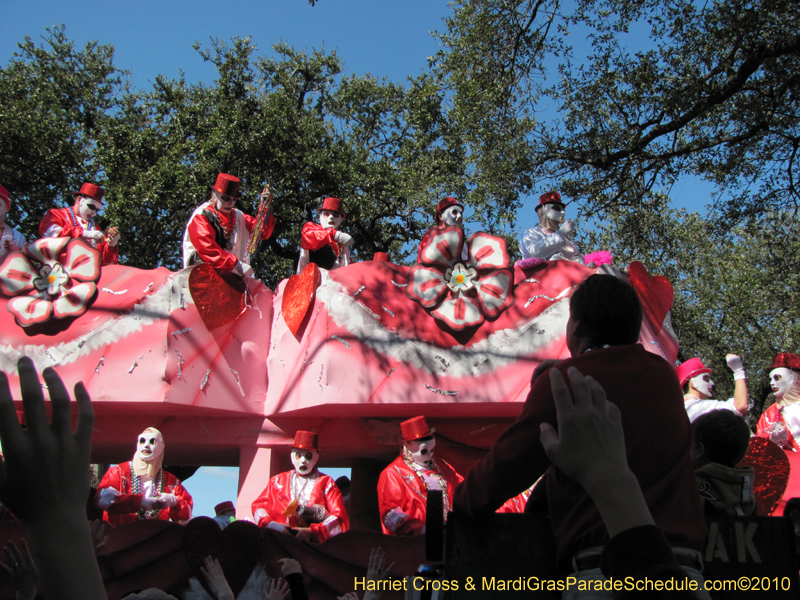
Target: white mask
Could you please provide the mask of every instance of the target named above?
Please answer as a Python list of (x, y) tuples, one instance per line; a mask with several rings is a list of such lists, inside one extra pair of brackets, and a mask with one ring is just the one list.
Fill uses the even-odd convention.
[(162, 436), (157, 430), (151, 429), (147, 429), (139, 435), (137, 442), (137, 448), (136, 455), (143, 461), (148, 463), (152, 462), (162, 455), (164, 451), (164, 444)]
[(770, 373), (770, 385), (774, 394), (778, 400), (781, 400), (786, 393), (792, 386), (795, 382), (797, 375), (792, 369), (784, 368), (775, 368)]
[(691, 383), (693, 387), (707, 398), (711, 398), (713, 389), (715, 383), (712, 381), (709, 373), (705, 373), (691, 378)]
[(297, 474), (301, 476), (306, 476), (313, 473), (319, 457), (319, 451), (296, 448), (292, 450), (291, 456), (291, 460)]
[(216, 209), (224, 213), (228, 213), (234, 208), (237, 197), (224, 195), (214, 190), (212, 194), (212, 201)]
[(92, 219), (101, 212), (103, 207), (102, 203), (87, 196), (81, 196), (77, 202), (78, 206), (77, 208), (78, 216), (87, 221)]
[(431, 469), (433, 466), (434, 450), (436, 443), (435, 437), (428, 438), (406, 442), (406, 448), (412, 461), (419, 465)]
[(319, 213), (319, 222), (323, 229), (330, 229), (328, 228), (338, 229), (343, 221), (343, 216), (339, 213), (335, 211), (325, 210), (321, 210)]
[(442, 213), (440, 218), (441, 218), (442, 223), (448, 227), (457, 226), (461, 226), (463, 221), (463, 208), (458, 205), (453, 205), (446, 208)]
[(557, 204), (544, 204), (544, 213), (547, 218), (556, 223), (564, 223), (565, 219), (565, 211), (563, 205)]

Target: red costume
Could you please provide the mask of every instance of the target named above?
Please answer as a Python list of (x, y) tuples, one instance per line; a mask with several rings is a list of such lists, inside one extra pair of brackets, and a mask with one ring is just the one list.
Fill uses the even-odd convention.
[[(293, 470), (273, 476), (264, 490), (251, 506), (255, 522), (260, 526), (265, 527), (274, 522), (292, 527), (310, 527), (315, 542), (321, 543), (332, 536), (347, 531), (349, 527), (349, 520), (340, 491), (332, 478), (317, 471), (306, 477), (301, 477)], [(320, 523), (306, 523), (301, 515), (294, 514), (284, 517), (283, 513), (294, 499), (298, 499), (303, 504), (307, 506), (317, 505), (325, 508), (329, 516)]]
[[(406, 536), (421, 534), (426, 521), (426, 504), (428, 487), (420, 474), (423, 468), (400, 455), (380, 475), (378, 486), (378, 496), (382, 530), (384, 534)], [(464, 479), (444, 459), (436, 458), (434, 460), (437, 470), (434, 475), (438, 474), (445, 483), (443, 497), (445, 515), (453, 505), (454, 489)]]
[(342, 246), (334, 239), (339, 230), (332, 228), (324, 228), (319, 223), (307, 222), (303, 227), (301, 234), (301, 249), (309, 251), (310, 260), (322, 268), (332, 269), (340, 256), (342, 251)]
[[(83, 238), (83, 232), (89, 230), (103, 231), (97, 228), (92, 218), (88, 222), (75, 213), (74, 208), (62, 208), (50, 209), (40, 223), (39, 230), (40, 237), (58, 237)], [(106, 240), (100, 241), (84, 238), (84, 240), (100, 252), (102, 266), (118, 263), (118, 246), (110, 246)]]
[[(628, 464), (637, 478), (655, 522), (664, 532), (672, 545), (702, 551), (705, 541), (706, 529), (690, 455), (693, 443), (692, 429), (683, 405), (682, 394), (673, 368), (661, 358), (634, 344), (592, 350), (558, 364), (557, 368), (566, 376), (567, 369), (574, 365), (583, 375), (592, 377), (604, 388), (609, 401), (616, 404), (621, 414)], [(545, 421), (555, 427), (557, 422), (549, 375), (545, 373), (536, 379), (518, 419), (494, 443), (488, 455), (475, 466), (455, 492), (454, 511), (474, 517), (494, 511), (508, 499), (524, 490), (545, 472), (547, 497), (560, 567), (568, 570), (571, 556), (581, 550), (608, 543), (608, 535), (600, 514), (585, 490), (551, 465), (539, 440), (540, 424)]]
[[(184, 241), (184, 267), (204, 262), (217, 269), (231, 271), (235, 268), (238, 262), (243, 259), (257, 218), (245, 214), (237, 209), (232, 209), (228, 215), (216, 209), (210, 201), (195, 210), (188, 224)], [(270, 215), (267, 223), (262, 232), (261, 241), (266, 240), (271, 236), (276, 222), (274, 215)]]
[(756, 435), (762, 437), (769, 439), (780, 446), (783, 450), (790, 451), (800, 451), (800, 446), (795, 438), (794, 431), (798, 429), (797, 423), (793, 427), (788, 424), (784, 416), (785, 407), (782, 411), (777, 402), (766, 409), (759, 419), (757, 426), (757, 431)]
[(160, 468), (153, 482), (156, 494), (161, 493), (174, 494), (178, 499), (177, 505), (172, 507), (159, 510), (148, 511), (141, 508), (142, 497), (141, 484), (138, 477), (132, 473), (130, 460), (117, 466), (111, 467), (103, 477), (98, 487), (98, 495), (104, 489), (111, 488), (120, 493), (114, 500), (109, 508), (104, 514), (104, 519), (115, 526), (138, 519), (153, 518), (178, 522), (190, 520), (192, 514), (193, 502), (192, 497), (175, 476)]

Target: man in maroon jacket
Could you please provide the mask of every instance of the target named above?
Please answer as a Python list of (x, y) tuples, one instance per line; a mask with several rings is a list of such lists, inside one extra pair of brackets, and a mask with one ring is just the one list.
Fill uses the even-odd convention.
[[(693, 439), (691, 426), (683, 406), (682, 393), (672, 366), (637, 343), (642, 316), (641, 306), (633, 287), (611, 275), (593, 275), (574, 292), (570, 304), (570, 316), (567, 326), (567, 345), (573, 357), (554, 366), (566, 377), (567, 369), (572, 366), (598, 382), (606, 391), (609, 401), (617, 405), (622, 416), (628, 463), (637, 479), (656, 524), (662, 529), (673, 548), (687, 548), (693, 566), (700, 566), (697, 552), (703, 548), (706, 530), (690, 457)], [(550, 515), (557, 548), (557, 561), (565, 573), (575, 570), (569, 563), (575, 555), (590, 548), (601, 547), (610, 540), (600, 514), (585, 490), (552, 465), (539, 440), (540, 424), (556, 425), (556, 413), (549, 377), (535, 373), (530, 393), (516, 422), (497, 439), (487, 456), (475, 466), (456, 491), (453, 510), (468, 516), (480, 516), (493, 512), (507, 499), (518, 494), (544, 474)]]

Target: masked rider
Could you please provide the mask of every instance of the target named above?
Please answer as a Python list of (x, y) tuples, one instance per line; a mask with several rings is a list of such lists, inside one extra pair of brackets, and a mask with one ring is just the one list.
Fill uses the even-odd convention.
[(766, 409), (759, 420), (757, 427), (757, 435), (770, 439), (787, 451), (796, 451), (800, 450), (799, 442), (800, 438), (800, 358), (797, 354), (781, 353), (774, 357), (772, 368), (770, 372), (770, 385), (777, 401)]
[(520, 248), (523, 259), (536, 258), (547, 260), (570, 260), (576, 262), (583, 263), (583, 259), (572, 237), (575, 230), (575, 225), (573, 221), (565, 219), (565, 209), (566, 203), (562, 202), (560, 192), (552, 191), (542, 195), (536, 209), (539, 220), (539, 225), (524, 231), (520, 238)]

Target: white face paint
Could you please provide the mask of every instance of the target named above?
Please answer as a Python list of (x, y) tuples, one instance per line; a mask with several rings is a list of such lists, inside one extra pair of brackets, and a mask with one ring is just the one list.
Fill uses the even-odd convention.
[(544, 213), (547, 218), (557, 223), (563, 223), (565, 220), (565, 210), (563, 205), (550, 203), (544, 205)]
[(343, 221), (343, 216), (339, 213), (335, 211), (325, 210), (321, 210), (319, 213), (319, 222), (323, 229), (327, 229), (331, 228), (338, 229)]
[(444, 210), (441, 215), (441, 221), (448, 227), (457, 226), (461, 226), (463, 221), (463, 208), (458, 205), (453, 205)]
[(412, 461), (419, 465), (430, 469), (433, 465), (434, 450), (436, 443), (435, 437), (431, 437), (410, 441), (405, 443)]
[(237, 198), (234, 196), (230, 196), (220, 193), (213, 189), (212, 196), (212, 201), (216, 209), (224, 213), (229, 213), (233, 208)]
[(704, 373), (694, 377), (690, 380), (693, 387), (707, 398), (711, 398), (715, 383), (712, 381), (709, 373)]
[(779, 401), (795, 382), (797, 375), (792, 369), (784, 368), (775, 368), (770, 373), (770, 383), (773, 393)]
[(151, 428), (139, 435), (137, 442), (137, 450), (136, 454), (145, 462), (151, 462), (163, 454), (164, 450), (164, 443), (161, 434)]
[(78, 215), (82, 218), (87, 221), (92, 219), (101, 212), (103, 208), (103, 204), (92, 198), (87, 196), (80, 196), (78, 200)]
[(301, 476), (307, 476), (313, 472), (317, 463), (319, 456), (318, 451), (295, 448), (292, 451), (291, 460), (297, 474)]

